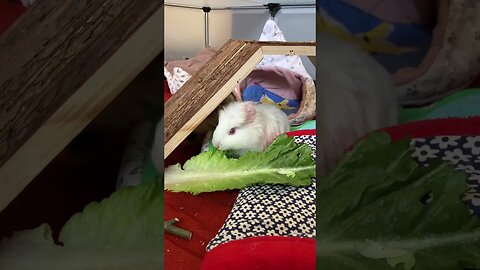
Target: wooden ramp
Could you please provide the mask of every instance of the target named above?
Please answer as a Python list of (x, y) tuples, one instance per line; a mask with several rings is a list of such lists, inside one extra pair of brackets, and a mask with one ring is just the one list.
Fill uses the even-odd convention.
[(164, 124), (164, 159), (234, 90), (235, 85), (243, 80), (261, 61), (264, 55), (305, 55), (310, 57), (314, 61), (316, 46), (315, 42), (262, 42), (250, 41), (230, 40), (223, 46), (211, 60), (179, 89), (165, 105)]
[(50, 0), (36, 2), (14, 25), (11, 29), (0, 37), (0, 211), (4, 209), (43, 168), (150, 62), (163, 51), (163, 1), (155, 0), (80, 1), (74, 0)]

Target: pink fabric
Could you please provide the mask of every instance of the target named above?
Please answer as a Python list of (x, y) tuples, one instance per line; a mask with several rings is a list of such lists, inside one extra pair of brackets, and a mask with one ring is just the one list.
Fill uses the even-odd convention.
[(302, 76), (296, 73), (284, 68), (276, 67), (264, 67), (258, 68), (254, 70), (244, 79), (240, 85), (240, 89), (242, 90), (253, 84), (257, 84), (270, 91), (286, 99), (301, 100), (302, 96), (303, 82)]
[(197, 72), (215, 55), (216, 51), (213, 47), (206, 47), (201, 51), (194, 57), (187, 60), (179, 60), (167, 62), (165, 66), (168, 71), (172, 74), (175, 67), (180, 67), (189, 74), (193, 76)]
[(366, 13), (374, 16), (387, 22), (394, 23), (401, 23), (427, 25), (433, 25), (435, 22), (436, 0), (374, 0), (376, 1), (368, 0), (342, 0), (345, 2), (360, 9)]

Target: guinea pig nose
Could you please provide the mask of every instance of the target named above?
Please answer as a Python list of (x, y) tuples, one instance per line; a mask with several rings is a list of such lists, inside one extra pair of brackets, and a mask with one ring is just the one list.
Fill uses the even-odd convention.
[(219, 142), (217, 141), (213, 141), (212, 143), (215, 148), (218, 148), (219, 146)]

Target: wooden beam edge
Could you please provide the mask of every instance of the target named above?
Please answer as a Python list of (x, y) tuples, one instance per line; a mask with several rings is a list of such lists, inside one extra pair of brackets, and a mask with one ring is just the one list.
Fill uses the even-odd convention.
[(262, 46), (316, 46), (316, 42), (314, 41), (301, 42), (283, 41), (257, 41), (253, 40), (253, 41), (244, 40), (244, 42), (255, 44)]
[(268, 45), (264, 45), (262, 46), (262, 50), (264, 55), (289, 55), (310, 56), (315, 56), (316, 54), (316, 46), (312, 44), (312, 45), (305, 46), (307, 45), (287, 45), (281, 46), (277, 45), (275, 46)]
[[(66, 147), (71, 140), (110, 102), (155, 57), (163, 50), (163, 5), (151, 17), (146, 20), (114, 54), (98, 69), (96, 73), (85, 82), (16, 152), (0, 169), (0, 211), (4, 210), (8, 205), (59, 152)], [(38, 151), (47, 141), (54, 142), (52, 146)], [(132, 69), (132, 65), (136, 71), (126, 75), (121, 73)], [(138, 44), (137, 40), (145, 40), (143, 44)], [(96, 91), (99, 89), (103, 90), (103, 92)], [(99, 85), (102, 87), (94, 87)]]
[(308, 56), (309, 59), (316, 68), (316, 56)]

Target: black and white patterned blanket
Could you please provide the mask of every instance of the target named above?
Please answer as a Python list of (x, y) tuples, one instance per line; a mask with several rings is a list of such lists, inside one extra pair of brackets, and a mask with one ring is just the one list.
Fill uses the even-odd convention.
[(417, 138), (412, 140), (412, 143), (415, 147), (415, 151), (411, 156), (421, 165), (428, 165), (434, 158), (440, 158), (453, 164), (459, 170), (463, 170), (468, 176), (467, 185), (469, 189), (464, 195), (463, 199), (469, 207), (472, 214), (480, 216), (480, 136), (436, 136), (429, 138)]
[[(207, 246), (207, 251), (229, 241), (258, 236), (291, 236), (311, 238), (315, 238), (316, 218), (316, 180), (312, 178), (312, 184), (307, 187), (296, 187), (280, 185), (258, 185), (246, 188), (240, 191), (236, 201), (224, 224), (216, 235)], [(480, 216), (480, 136), (437, 136), (428, 138), (416, 138), (411, 141), (415, 148), (412, 158), (420, 164), (424, 166), (436, 158), (440, 158), (455, 165), (457, 169), (465, 171), (469, 177), (467, 183), (469, 190), (464, 194), (463, 199), (470, 208), (471, 213)], [(315, 150), (315, 136), (311, 135), (294, 136), (296, 143), (306, 143)]]

